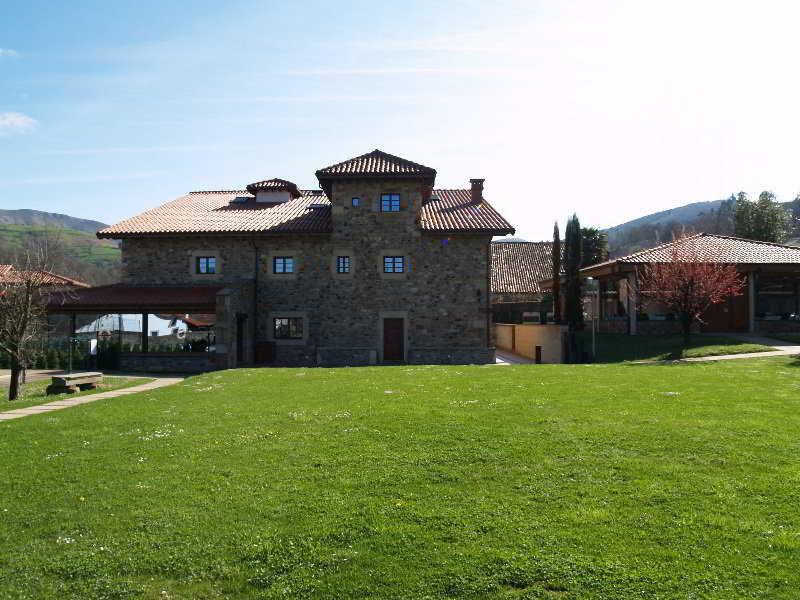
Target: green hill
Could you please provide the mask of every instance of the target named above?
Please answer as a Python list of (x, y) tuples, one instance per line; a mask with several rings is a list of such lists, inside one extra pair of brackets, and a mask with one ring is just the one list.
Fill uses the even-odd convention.
[(49, 269), (60, 274), (93, 284), (113, 283), (119, 279), (120, 251), (115, 241), (97, 239), (94, 233), (63, 226), (23, 224), (0, 222), (0, 263), (14, 263), (16, 258), (30, 245), (47, 245)]

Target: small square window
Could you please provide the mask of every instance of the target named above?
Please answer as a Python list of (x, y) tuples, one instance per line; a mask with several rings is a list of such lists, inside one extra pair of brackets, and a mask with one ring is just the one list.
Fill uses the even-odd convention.
[(337, 273), (341, 274), (345, 274), (350, 273), (351, 267), (351, 256), (337, 256), (336, 269)]
[(360, 198), (358, 197), (353, 197), (351, 200), (351, 206), (354, 207), (358, 207), (360, 204)]
[(404, 273), (404, 256), (384, 256), (383, 259), (384, 260), (383, 269), (384, 273)]
[(400, 194), (381, 194), (381, 212), (399, 212), (401, 208), (400, 203)]
[(216, 257), (200, 256), (202, 257), (197, 257), (195, 265), (197, 274), (216, 274)]
[(290, 318), (273, 318), (274, 338), (277, 339), (303, 339), (303, 319), (298, 317), (292, 317)]
[(294, 261), (293, 257), (289, 256), (277, 256), (273, 258), (273, 274), (289, 274), (294, 273)]

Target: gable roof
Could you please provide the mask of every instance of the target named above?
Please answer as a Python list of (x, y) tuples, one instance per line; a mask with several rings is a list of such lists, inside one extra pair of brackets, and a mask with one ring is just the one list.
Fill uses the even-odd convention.
[(684, 249), (695, 259), (709, 262), (735, 264), (787, 264), (800, 265), (800, 247), (713, 234), (700, 233), (636, 252), (622, 257), (587, 267), (581, 270), (582, 275), (590, 276), (595, 272), (623, 265), (636, 265), (671, 261), (675, 248)]
[(373, 151), (318, 170), (315, 174), (320, 181), (333, 178), (361, 177), (426, 178), (435, 179), (436, 170), (412, 161), (375, 149)]
[(552, 242), (525, 242), (497, 241), (491, 243), (490, 289), (492, 293), (515, 293), (538, 294), (543, 292), (540, 282), (552, 278)]
[[(100, 238), (119, 239), (129, 237), (156, 235), (217, 234), (285, 234), (289, 233), (310, 234), (324, 234), (332, 232), (331, 205), (327, 197), (320, 190), (300, 190), (300, 198), (277, 204), (256, 204), (253, 195), (245, 191), (217, 191), (193, 192), (154, 209), (100, 230), (96, 235)], [(503, 235), (514, 232), (513, 227), (490, 205), (484, 201), (478, 204), (472, 203), (470, 190), (434, 190), (431, 199), (422, 208), (420, 214), (420, 229), (430, 232)]]

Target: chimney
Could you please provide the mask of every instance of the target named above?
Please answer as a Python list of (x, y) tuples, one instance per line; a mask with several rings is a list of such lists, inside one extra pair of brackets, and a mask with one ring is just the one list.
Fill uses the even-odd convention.
[(470, 179), (471, 187), (471, 202), (474, 204), (479, 204), (483, 202), (483, 187), (485, 179)]

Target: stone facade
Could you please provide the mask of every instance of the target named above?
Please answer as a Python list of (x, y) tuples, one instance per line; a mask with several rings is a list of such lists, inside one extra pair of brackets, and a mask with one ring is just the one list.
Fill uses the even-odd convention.
[[(419, 180), (365, 179), (333, 182), (331, 195), (333, 231), (329, 234), (285, 235), (193, 235), (128, 238), (122, 242), (123, 283), (138, 285), (212, 285), (224, 288), (217, 296), (216, 365), (222, 368), (254, 363), (258, 344), (270, 343), (275, 365), (365, 365), (383, 362), (383, 318), (403, 318), (404, 361), (410, 363), (486, 363), (495, 360), (491, 341), (489, 291), (488, 287), (490, 234), (454, 235), (423, 233), (418, 226), (418, 216), (423, 198)], [(302, 318), (302, 336), (298, 339), (274, 339), (274, 318)], [(215, 256), (219, 272), (206, 276), (196, 275), (193, 266), (197, 256)], [(380, 196), (384, 193), (400, 193), (401, 211), (393, 213), (380, 211)], [(406, 273), (383, 273), (383, 256), (404, 256)], [(293, 257), (295, 269), (293, 274), (273, 273), (273, 257)], [(336, 273), (336, 256), (350, 256), (351, 274)], [(237, 329), (246, 339), (237, 341)]]

